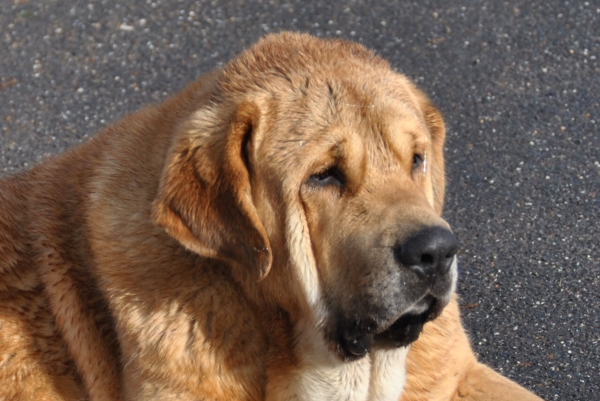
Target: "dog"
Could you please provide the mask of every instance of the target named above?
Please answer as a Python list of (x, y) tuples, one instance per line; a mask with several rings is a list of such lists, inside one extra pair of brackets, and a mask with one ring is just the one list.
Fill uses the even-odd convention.
[(266, 37), (221, 69), (211, 72), (161, 104), (130, 115), (73, 150), (26, 171), (0, 181), (0, 400), (399, 400), (540, 400), (536, 396), (476, 362), (461, 325), (455, 297), (458, 241), (441, 215), (445, 187), (443, 157), (444, 123), (438, 110), (406, 77), (392, 71), (388, 63), (363, 46), (340, 40), (322, 40), (303, 34), (283, 33)]

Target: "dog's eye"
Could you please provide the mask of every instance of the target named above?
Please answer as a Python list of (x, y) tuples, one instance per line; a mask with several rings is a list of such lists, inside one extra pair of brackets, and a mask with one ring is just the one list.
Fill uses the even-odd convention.
[(339, 187), (343, 187), (345, 182), (344, 177), (342, 173), (338, 168), (334, 166), (324, 171), (310, 176), (308, 181), (312, 184), (318, 186), (328, 186), (333, 185)]
[(417, 171), (424, 167), (424, 163), (425, 163), (424, 157), (418, 154), (414, 154), (413, 158), (413, 162), (412, 167), (413, 171)]

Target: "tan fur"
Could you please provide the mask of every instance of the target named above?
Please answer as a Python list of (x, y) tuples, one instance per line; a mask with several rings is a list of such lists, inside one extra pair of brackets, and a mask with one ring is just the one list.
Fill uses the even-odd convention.
[(459, 309), (455, 298), (446, 308), (440, 317), (430, 324), (425, 326), (424, 330), (419, 339), (410, 348), (407, 366), (408, 375), (406, 386), (401, 401), (460, 401), (540, 401), (541, 399), (515, 383), (500, 375), (481, 363), (477, 362), (461, 323)]
[[(444, 191), (443, 145), (445, 128), (439, 112), (406, 78), (391, 71), (387, 63), (362, 46), (340, 41), (324, 41), (300, 34), (280, 34), (265, 39), (224, 68), (207, 75), (163, 103), (134, 114), (99, 133), (92, 141), (31, 170), (0, 181), (0, 400), (233, 400), (328, 399), (379, 400), (397, 398), (403, 386), (406, 349), (377, 349), (355, 361), (342, 361), (326, 335), (333, 318), (328, 299), (348, 310), (360, 304), (365, 293), (362, 274), (353, 264), (364, 257), (368, 266), (377, 265), (377, 250), (360, 253), (370, 232), (381, 233), (385, 247), (424, 225), (448, 226), (440, 217)], [(454, 299), (437, 320), (425, 326), (425, 331), (409, 352), (407, 385), (402, 400), (509, 400), (539, 399), (475, 361), (461, 324)], [(310, 177), (334, 165), (343, 169), (347, 182), (342, 194), (334, 185), (320, 188), (310, 184)], [(420, 171), (411, 169), (415, 152), (426, 155), (427, 168)]]

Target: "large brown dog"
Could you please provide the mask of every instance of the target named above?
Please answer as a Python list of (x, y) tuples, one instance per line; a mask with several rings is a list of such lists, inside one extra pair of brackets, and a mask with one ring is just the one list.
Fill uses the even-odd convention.
[[(460, 324), (456, 300), (451, 300), (456, 278), (456, 239), (440, 216), (444, 191), (443, 143), (445, 131), (440, 114), (406, 78), (393, 72), (385, 61), (359, 45), (341, 41), (325, 41), (296, 33), (267, 37), (224, 68), (211, 73), (159, 106), (148, 108), (117, 123), (74, 151), (0, 182), (0, 400), (398, 400), (407, 377), (403, 400), (539, 400), (535, 396), (476, 362)], [(405, 361), (409, 344), (440, 314), (425, 330)]]

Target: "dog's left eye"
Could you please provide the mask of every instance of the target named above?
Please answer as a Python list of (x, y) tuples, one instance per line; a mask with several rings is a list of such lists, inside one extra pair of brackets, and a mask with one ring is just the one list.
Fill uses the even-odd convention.
[(334, 166), (324, 171), (310, 176), (308, 181), (312, 184), (318, 186), (329, 186), (331, 185), (339, 187), (343, 187), (345, 182), (343, 174), (338, 168)]

